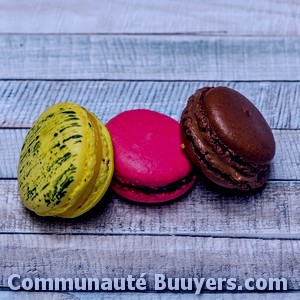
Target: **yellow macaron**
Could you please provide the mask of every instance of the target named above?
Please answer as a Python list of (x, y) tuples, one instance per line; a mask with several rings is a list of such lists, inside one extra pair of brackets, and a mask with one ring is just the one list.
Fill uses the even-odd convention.
[(75, 103), (67, 102), (53, 105), (44, 111), (32, 126), (25, 139), (21, 152), (18, 169), (18, 183), (19, 191), (23, 204), (30, 210), (41, 216), (55, 216), (65, 218), (72, 218), (82, 215), (98, 203), (110, 185), (114, 169), (113, 147), (110, 135), (106, 128), (95, 115)]

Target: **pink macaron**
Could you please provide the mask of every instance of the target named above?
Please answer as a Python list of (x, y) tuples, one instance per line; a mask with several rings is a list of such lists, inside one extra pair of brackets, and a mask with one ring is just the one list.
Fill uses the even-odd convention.
[(182, 145), (179, 122), (167, 116), (160, 113), (145, 109), (137, 109), (123, 112), (116, 116), (107, 123), (107, 127), (111, 135), (113, 143), (115, 159), (115, 173), (111, 186), (114, 191), (121, 196), (127, 199), (139, 202), (150, 203), (156, 203), (168, 201), (177, 198), (189, 190), (193, 185), (196, 179), (192, 165), (186, 156)]

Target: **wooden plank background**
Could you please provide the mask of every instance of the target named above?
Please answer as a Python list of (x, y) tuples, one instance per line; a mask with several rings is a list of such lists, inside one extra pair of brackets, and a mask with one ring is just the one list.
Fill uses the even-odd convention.
[[(174, 294), (168, 293), (157, 294), (152, 293), (140, 295), (132, 295), (132, 293), (116, 294), (117, 293), (107, 294), (85, 293), (80, 293), (79, 295), (80, 299), (85, 300), (103, 299), (112, 300), (125, 300), (129, 299), (134, 300), (141, 300), (139, 299), (148, 300), (156, 299), (159, 300), (166, 300), (170, 299), (183, 300), (198, 300), (199, 298), (205, 300), (238, 300), (242, 299), (247, 300), (251, 300), (255, 299), (260, 300), (272, 300), (276, 297), (278, 299), (291, 299), (291, 300), (296, 299), (297, 294), (289, 293), (283, 293), (279, 295), (258, 293), (245, 294), (245, 293), (226, 294), (214, 293), (209, 294), (205, 293), (200, 295), (202, 296), (196, 295), (182, 294), (178, 293)], [(106, 298), (100, 298), (104, 296)], [(78, 292), (76, 295), (78, 296)]]
[(0, 79), (102, 79), (125, 80), (247, 80), (300, 80), (300, 56), (300, 37), (251, 37), (221, 37), (177, 35), (171, 36), (144, 36), (79, 35), (10, 35), (2, 34), (0, 41)]
[(26, 210), (20, 203), (17, 190), (17, 182), (13, 180), (0, 180), (0, 186), (1, 190), (0, 194), (3, 208), (0, 212), (1, 219), (0, 226), (0, 233), (25, 233), (58, 234), (122, 235), (160, 235), (164, 236), (176, 235), (226, 237), (262, 238), (271, 239), (298, 239), (300, 232), (298, 224), (300, 220), (299, 214), (300, 208), (298, 197), (300, 191), (299, 182), (270, 182), (262, 192), (246, 195), (240, 195), (224, 194), (203, 183), (199, 182), (187, 196), (173, 202), (162, 205), (140, 205), (125, 201), (109, 193), (97, 207), (86, 216), (75, 220), (66, 220), (47, 218), (41, 218)]
[[(300, 207), (299, 203), (300, 185), (300, 118), (300, 5), (297, 1), (255, 0), (244, 2), (235, 0), (191, 1), (168, 0), (154, 1), (79, 1), (55, 0), (35, 1), (0, 0), (0, 253), (0, 299), (83, 299), (193, 299), (199, 296), (187, 293), (154, 293), (152, 275), (160, 272), (171, 277), (236, 277), (241, 284), (248, 277), (284, 277), (288, 279), (288, 291), (283, 293), (214, 293), (205, 291), (201, 298), (205, 300), (216, 299), (298, 299), (300, 287)], [(271, 166), (267, 187), (255, 193), (237, 194), (218, 190), (201, 177), (193, 190), (176, 201), (160, 205), (138, 205), (122, 199), (110, 192), (90, 213), (75, 220), (60, 220), (35, 216), (21, 205), (17, 190), (16, 171), (20, 149), (25, 136), (36, 117), (49, 105), (64, 101), (73, 101), (91, 110), (104, 122), (124, 110), (143, 107), (162, 112), (178, 120), (188, 98), (197, 88), (220, 85), (228, 86), (242, 92), (259, 108), (272, 128), (276, 140), (277, 152)], [(8, 290), (7, 279), (14, 272), (26, 277), (125, 277), (129, 274), (137, 276), (145, 272), (149, 275), (148, 293), (14, 292)]]
[(42, 1), (34, 0), (0, 0), (0, 33), (83, 33), (120, 34), (124, 33), (137, 34), (135, 33), (150, 34), (172, 33), (210, 35), (260, 35), (287, 36), (300, 35), (300, 9), (297, 1), (269, 0), (262, 1), (252, 0), (248, 1), (230, 0), (192, 0), (188, 1), (172, 0), (154, 0), (150, 2), (146, 0), (115, 1), (105, 0), (98, 1), (88, 0), (83, 1), (77, 0), (46, 0)]
[[(71, 292), (67, 293), (62, 292), (58, 293), (30, 292), (31, 293), (21, 292), (12, 292), (6, 291), (4, 292), (0, 292), (1, 299), (8, 300), (79, 300), (93, 300), (97, 299), (114, 300), (153, 300), (153, 299), (160, 300), (176, 299), (177, 300), (198, 300), (199, 298), (202, 300), (240, 300), (241, 296), (245, 300), (251, 300), (255, 299), (260, 300), (274, 300), (274, 297), (278, 297), (278, 294), (274, 295), (274, 293), (267, 294), (259, 293), (253, 293), (249, 294), (241, 293), (228, 294), (212, 293), (211, 294), (205, 293), (201, 294), (201, 296), (188, 294), (174, 293), (137, 293), (136, 294), (127, 292), (121, 293), (110, 293), (96, 292), (86, 293), (82, 292), (78, 293)], [(280, 294), (281, 299), (297, 299), (295, 294), (290, 292)]]
[[(219, 294), (217, 293), (197, 295), (181, 294), (177, 294), (175, 295), (170, 293), (162, 294), (154, 294), (152, 293), (148, 295), (133, 295), (128, 293), (124, 293), (124, 295), (116, 294), (112, 294), (105, 295), (105, 299), (112, 300), (124, 300), (128, 299), (137, 300), (143, 299), (148, 300), (156, 299), (161, 300), (173, 299), (180, 300), (192, 300), (199, 299), (208, 300), (239, 300), (242, 298), (246, 300), (251, 300), (255, 299), (260, 300), (273, 300), (275, 295), (269, 294), (256, 293), (248, 294), (243, 293), (243, 294), (239, 293), (233, 294)], [(89, 294), (85, 293), (80, 295), (80, 299), (85, 300), (95, 300), (98, 295), (94, 293)], [(280, 295), (287, 298), (279, 298), (281, 299), (296, 299), (294, 294), (290, 293), (284, 293)], [(275, 297), (279, 297), (276, 293)]]
[[(226, 86), (238, 90), (251, 100), (264, 115), (272, 129), (300, 129), (300, 105), (299, 101), (300, 95), (300, 81), (291, 82), (281, 81), (272, 82), (268, 81), (240, 81), (236, 82), (231, 81), (107, 81), (84, 80), (78, 81), (4, 80), (0, 80), (0, 93), (2, 108), (0, 112), (0, 124), (2, 128), (12, 127), (29, 128), (40, 113), (48, 106), (58, 102), (73, 101), (90, 109), (105, 123), (117, 114), (126, 109), (146, 108), (165, 113), (178, 121), (188, 98), (192, 94), (199, 88), (206, 86)], [(285, 75), (281, 74), (281, 79)]]
[(238, 283), (242, 285), (248, 276), (253, 278), (288, 277), (288, 289), (293, 290), (299, 290), (299, 274), (300, 270), (299, 257), (300, 244), (299, 240), (286, 240), (238, 238), (222, 238), (206, 237), (147, 235), (91, 235), (29, 234), (0, 234), (0, 241), (2, 258), (7, 267), (3, 269), (1, 286), (6, 286), (8, 277), (12, 274), (22, 274), (27, 277), (58, 278), (73, 278), (76, 271), (76, 277), (83, 278), (93, 277), (102, 278), (126, 277), (130, 274), (137, 279), (144, 272), (147, 276), (147, 290), (154, 291), (154, 274), (162, 273), (169, 278), (186, 278), (190, 277), (219, 278), (238, 278)]

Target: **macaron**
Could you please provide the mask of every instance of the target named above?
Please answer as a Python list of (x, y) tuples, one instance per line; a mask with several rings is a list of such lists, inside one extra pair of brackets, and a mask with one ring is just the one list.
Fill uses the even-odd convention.
[(181, 129), (186, 151), (192, 162), (211, 180), (217, 184), (226, 188), (244, 190), (254, 190), (265, 185), (270, 162), (274, 156), (275, 152), (275, 142), (271, 129), (262, 115), (256, 107), (244, 96), (235, 90), (225, 87), (205, 87), (198, 90), (190, 97), (181, 117)]
[(21, 151), (18, 169), (18, 186), (21, 199), (24, 205), (30, 210), (41, 216), (53, 216), (65, 218), (72, 218), (82, 215), (96, 205), (109, 187), (113, 175), (114, 167), (113, 149), (111, 138), (106, 128), (95, 115), (75, 103), (68, 102), (53, 105), (44, 111), (39, 117), (28, 132)]
[(110, 133), (112, 138), (115, 156), (115, 172), (111, 186), (115, 193), (127, 199), (139, 202), (150, 203), (156, 203), (168, 201), (176, 198), (187, 192), (193, 185), (196, 179), (192, 164), (187, 157), (183, 148), (181, 139), (179, 122), (163, 114), (153, 111), (145, 109), (137, 109), (123, 112), (111, 119), (106, 125)]

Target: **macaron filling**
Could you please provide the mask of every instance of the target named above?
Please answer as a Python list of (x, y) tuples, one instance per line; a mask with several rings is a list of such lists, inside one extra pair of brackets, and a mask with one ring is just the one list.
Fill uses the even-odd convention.
[(167, 185), (166, 186), (153, 188), (142, 185), (133, 185), (135, 184), (126, 183), (116, 177), (113, 178), (113, 180), (112, 184), (119, 187), (120, 188), (125, 190), (126, 189), (135, 190), (136, 192), (140, 192), (146, 194), (161, 194), (172, 193), (179, 190), (183, 188), (187, 185), (195, 181), (196, 177), (194, 174), (190, 174), (188, 175), (182, 179), (175, 182), (173, 182)]
[(263, 185), (264, 179), (268, 170), (268, 164), (259, 165), (251, 162), (248, 162), (243, 159), (226, 146), (217, 136), (210, 124), (207, 114), (203, 106), (205, 94), (212, 88), (203, 88), (190, 97), (188, 104), (189, 108), (184, 110), (181, 123), (183, 130), (187, 135), (183, 134), (183, 137), (188, 139), (187, 147), (187, 151), (193, 151), (198, 157), (198, 161), (193, 163), (199, 164), (199, 161), (206, 166), (208, 172), (210, 171), (222, 180), (226, 181), (226, 186), (231, 183), (232, 187), (238, 186), (241, 189), (247, 190), (256, 188), (259, 185)]

